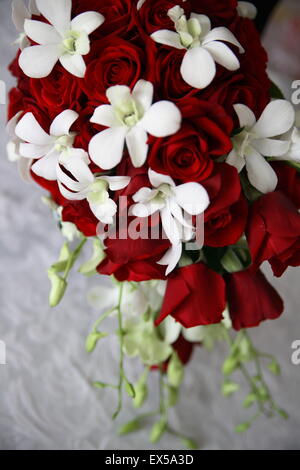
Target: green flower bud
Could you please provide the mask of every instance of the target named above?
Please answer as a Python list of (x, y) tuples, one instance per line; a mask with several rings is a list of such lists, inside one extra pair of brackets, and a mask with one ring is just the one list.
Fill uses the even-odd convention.
[(94, 351), (99, 340), (104, 338), (108, 336), (107, 333), (96, 332), (94, 331), (87, 337), (86, 342), (86, 350), (88, 353), (92, 353)]
[(176, 352), (174, 352), (168, 365), (167, 373), (169, 384), (176, 388), (177, 388), (182, 384), (184, 377), (184, 368)]
[(280, 365), (276, 362), (278, 361), (274, 360), (268, 365), (268, 368), (274, 375), (279, 376), (281, 374), (281, 370)]
[(221, 264), (225, 270), (229, 273), (235, 273), (244, 270), (244, 267), (242, 263), (238, 257), (232, 249), (228, 249), (226, 253), (221, 260)]
[(235, 432), (237, 433), (241, 433), (245, 432), (250, 429), (251, 425), (251, 423), (247, 422), (243, 423), (241, 423), (241, 424), (235, 427)]
[(240, 385), (236, 383), (227, 381), (222, 385), (222, 394), (226, 397), (228, 397), (236, 392), (240, 390)]
[(161, 439), (163, 435), (166, 431), (167, 427), (167, 423), (165, 419), (161, 419), (161, 420), (155, 423), (152, 428), (150, 436), (150, 442), (152, 443), (156, 443)]
[(168, 386), (168, 407), (173, 407), (177, 404), (179, 396), (179, 389), (175, 387), (171, 386)]
[(50, 307), (54, 308), (55, 307), (60, 303), (66, 291), (67, 286), (67, 282), (61, 277), (57, 274), (53, 272), (49, 272), (48, 275), (50, 281), (52, 286), (51, 289), (49, 297), (49, 303)]
[(182, 442), (185, 447), (191, 450), (197, 450), (199, 447), (197, 443), (191, 439), (187, 438), (181, 438)]
[(123, 425), (118, 429), (118, 433), (120, 436), (128, 434), (136, 431), (140, 429), (140, 420), (138, 419), (131, 421)]
[(243, 407), (246, 408), (250, 408), (257, 400), (257, 395), (254, 393), (250, 393), (245, 399), (243, 403)]
[(232, 356), (229, 356), (225, 361), (222, 368), (223, 375), (228, 376), (232, 374), (238, 367), (238, 362), (236, 358)]
[(143, 375), (137, 383), (134, 388), (135, 389), (135, 393), (134, 404), (135, 408), (139, 408), (143, 405), (147, 398), (148, 394), (148, 388), (146, 383), (145, 382), (145, 376)]
[(134, 399), (136, 395), (135, 393), (135, 389), (133, 385), (125, 379), (125, 389), (129, 397)]

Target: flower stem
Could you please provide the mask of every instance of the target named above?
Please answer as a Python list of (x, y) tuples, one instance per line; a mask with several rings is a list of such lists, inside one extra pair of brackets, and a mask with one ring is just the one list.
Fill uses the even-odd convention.
[(117, 409), (113, 416), (113, 419), (116, 419), (120, 412), (122, 408), (122, 393), (124, 377), (124, 357), (123, 342), (124, 334), (123, 329), (122, 314), (121, 307), (124, 288), (123, 282), (119, 284), (119, 295), (118, 304), (116, 310), (118, 314), (118, 324), (119, 334), (120, 350), (119, 373), (118, 396), (118, 404)]

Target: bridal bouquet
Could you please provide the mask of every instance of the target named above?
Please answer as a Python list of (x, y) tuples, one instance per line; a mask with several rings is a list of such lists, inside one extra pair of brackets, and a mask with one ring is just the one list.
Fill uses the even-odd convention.
[[(51, 209), (66, 240), (57, 261), (48, 271), (51, 283), (50, 306), (57, 306), (66, 292), (69, 273), (81, 257), (79, 272), (111, 279), (111, 283), (100, 281), (99, 290), (89, 294), (90, 300), (96, 300), (102, 312), (86, 340), (86, 351), (91, 353), (108, 333), (108, 317), (116, 325), (120, 359), (118, 380), (110, 384), (100, 381), (93, 383), (99, 389), (111, 387), (118, 398), (114, 419), (121, 412), (123, 390), (131, 397), (135, 407), (140, 408), (146, 401), (151, 370), (159, 371), (159, 410), (141, 415), (119, 429), (120, 434), (137, 431), (149, 417), (153, 420), (150, 439), (154, 444), (168, 431), (179, 438), (190, 448), (197, 444), (170, 426), (167, 411), (176, 404), (187, 364), (195, 347), (213, 347), (216, 341), (228, 342), (228, 355), (224, 359), (222, 393), (228, 397), (240, 389), (235, 372), (243, 373), (250, 387), (242, 406), (254, 410), (242, 424), (237, 423), (236, 432), (244, 432), (262, 415), (287, 417), (286, 413), (274, 402), (263, 372), (281, 373), (276, 359), (258, 351), (251, 341), (248, 331), (262, 322), (278, 318), (284, 311), (283, 301), (259, 268), (268, 261), (276, 277), (280, 277), (288, 267), (300, 265), (300, 136), (293, 107), (270, 81), (266, 72), (267, 56), (254, 25), (256, 9), (251, 3), (225, 0), (36, 0), (26, 4), (13, 0), (13, 20), (19, 33), (17, 56), (9, 67), (18, 84), (10, 92), (8, 132), (10, 137), (8, 152), (10, 160), (17, 161), (22, 177), (41, 186), (50, 195), (43, 198)], [(144, 369), (137, 381), (127, 376), (126, 357), (139, 357)]]

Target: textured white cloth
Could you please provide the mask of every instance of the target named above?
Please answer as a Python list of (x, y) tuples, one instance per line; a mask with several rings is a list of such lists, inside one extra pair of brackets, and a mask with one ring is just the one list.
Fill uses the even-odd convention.
[[(0, 339), (7, 344), (7, 366), (0, 366), (0, 449), (136, 449), (151, 448), (172, 449), (181, 448), (181, 444), (174, 437), (166, 436), (157, 447), (147, 444), (149, 430), (121, 438), (116, 436), (116, 425), (111, 419), (117, 397), (114, 392), (93, 390), (89, 385), (92, 380), (116, 381), (118, 349), (115, 340), (104, 340), (91, 357), (84, 352), (84, 340), (99, 312), (93, 311), (86, 302), (86, 290), (100, 282), (100, 277), (87, 280), (75, 272), (71, 277), (70, 287), (62, 304), (54, 311), (47, 307), (49, 286), (46, 271), (50, 264), (56, 260), (62, 239), (48, 210), (40, 201), (43, 190), (20, 182), (16, 167), (6, 160), (4, 127), (5, 121), (5, 107), (1, 105), (0, 214)], [(226, 347), (221, 345), (212, 354), (198, 347), (187, 373), (180, 404), (171, 414), (172, 425), (197, 440), (202, 449), (300, 449), (300, 366), (291, 365), (291, 343), (300, 337), (299, 292), (300, 270), (290, 270), (282, 280), (274, 282), (286, 301), (286, 312), (278, 321), (265, 323), (261, 328), (253, 330), (252, 335), (258, 348), (274, 354), (279, 358), (283, 371), (282, 378), (277, 379), (267, 374), (267, 378), (276, 399), (291, 415), (290, 421), (260, 419), (248, 433), (236, 436), (232, 428), (248, 417), (250, 413), (242, 409), (241, 403), (247, 392), (246, 388), (231, 399), (223, 398), (219, 391), (222, 379), (220, 370)], [(16, 49), (11, 45), (16, 35), (10, 21), (10, 0), (0, 0), (1, 31), (0, 52), (0, 77), (9, 87), (14, 83), (5, 69)], [(155, 372), (151, 378), (152, 388), (148, 407), (157, 407), (157, 377)], [(136, 415), (125, 397), (126, 406), (117, 423), (127, 422)], [(139, 372), (138, 364), (134, 361), (126, 364), (129, 377), (134, 380)]]

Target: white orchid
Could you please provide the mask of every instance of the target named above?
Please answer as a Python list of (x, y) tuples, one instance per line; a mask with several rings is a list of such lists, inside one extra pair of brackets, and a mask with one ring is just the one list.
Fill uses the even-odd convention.
[(19, 59), (19, 64), (24, 73), (28, 76), (34, 78), (42, 78), (49, 75), (58, 61), (70, 73), (80, 78), (84, 77), (86, 69), (86, 65), (82, 56), (88, 54), (90, 50), (90, 44), (89, 35), (104, 23), (104, 18), (100, 13), (89, 11), (82, 13), (71, 20), (72, 0), (36, 0), (37, 7), (41, 14), (48, 20), (50, 24), (43, 22), (27, 19), (25, 20), (24, 27), (26, 35), (38, 45), (25, 48), (22, 52)]
[(32, 15), (39, 15), (39, 12), (36, 6), (36, 0), (29, 0), (28, 8), (22, 0), (12, 0), (12, 19), (15, 26), (19, 34), (19, 36), (15, 43), (18, 44), (21, 50), (30, 45), (30, 43), (24, 31), (24, 24), (26, 19), (31, 19)]
[(242, 104), (235, 104), (234, 108), (238, 116), (240, 125), (242, 131), (233, 138), (233, 149), (227, 159), (227, 163), (237, 168), (239, 172), (246, 166), (250, 183), (262, 193), (266, 193), (274, 191), (277, 185), (278, 181), (276, 174), (270, 165), (264, 157), (279, 157), (284, 155), (289, 151), (290, 141), (277, 137), (291, 130), (295, 120), (295, 112), (292, 105), (287, 100), (275, 100), (268, 104), (258, 121), (251, 109)]
[(286, 154), (278, 158), (281, 160), (293, 161), (299, 163), (300, 163), (300, 132), (299, 128), (295, 127), (294, 127), (290, 133), (289, 138), (289, 148)]
[(105, 224), (112, 224), (115, 215), (117, 211), (117, 204), (110, 198), (109, 191), (117, 191), (123, 189), (130, 183), (130, 177), (122, 176), (95, 176), (89, 168), (89, 158), (87, 153), (79, 149), (72, 149), (69, 154), (66, 154), (66, 159), (62, 161), (63, 166), (72, 174), (76, 181), (70, 177), (58, 166), (57, 171), (59, 186), (61, 192), (64, 197), (69, 200), (82, 200), (87, 199), (92, 211), (98, 220)]
[(140, 167), (145, 163), (148, 152), (148, 134), (158, 137), (165, 137), (174, 134), (180, 129), (181, 123), (181, 113), (173, 102), (165, 101), (160, 101), (152, 104), (154, 91), (152, 83), (144, 80), (139, 80), (132, 91), (126, 86), (116, 86), (110, 87), (107, 91), (107, 98), (111, 104), (99, 106), (95, 111), (90, 121), (109, 128), (94, 136), (91, 141), (89, 147), (89, 153), (93, 161), (101, 168), (105, 170), (111, 169), (118, 165), (122, 159), (125, 142), (127, 146), (132, 162), (135, 167)]
[(223, 319), (220, 324), (201, 326), (189, 328), (185, 328), (170, 315), (158, 326), (164, 341), (171, 345), (176, 342), (181, 334), (188, 342), (195, 343), (202, 343), (209, 349), (213, 346), (215, 341), (222, 340), (226, 340), (226, 333), (224, 332), (224, 328), (228, 330), (232, 329), (232, 324), (228, 309), (223, 312)]
[(235, 71), (241, 66), (236, 56), (228, 46), (224, 42), (230, 43), (239, 48), (239, 53), (244, 53), (243, 47), (231, 32), (226, 27), (219, 27), (212, 29), (210, 19), (204, 15), (193, 13), (188, 21), (183, 10), (177, 5), (168, 11), (168, 15), (174, 23), (176, 31), (164, 30), (155, 31), (151, 36), (154, 41), (178, 49), (186, 49), (187, 51), (183, 59), (181, 67), (181, 74), (184, 81), (194, 88), (202, 89), (208, 86), (213, 80), (216, 74), (216, 63), (231, 71)]
[(68, 149), (72, 147), (76, 133), (70, 132), (70, 129), (79, 116), (75, 111), (69, 110), (65, 110), (57, 116), (51, 124), (49, 134), (44, 131), (32, 113), (26, 113), (18, 123), (15, 129), (15, 134), (21, 141), (19, 145), (19, 151), (21, 156), (31, 160), (39, 160), (32, 165), (32, 171), (36, 174), (48, 180), (56, 180), (57, 176), (56, 172), (57, 164)]
[(253, 20), (256, 18), (257, 14), (257, 10), (256, 6), (249, 2), (245, 1), (240, 1), (239, 0), (237, 9), (239, 16)]
[(133, 197), (135, 204), (131, 209), (132, 215), (141, 218), (148, 217), (159, 211), (163, 228), (166, 235), (172, 244), (171, 248), (159, 263), (163, 265), (168, 265), (167, 274), (169, 274), (175, 267), (181, 256), (182, 250), (182, 241), (190, 241), (194, 236), (194, 230), (186, 215), (193, 216), (203, 214), (209, 205), (209, 197), (204, 187), (197, 183), (192, 182), (176, 186), (175, 182), (168, 176), (157, 173), (149, 168), (149, 179), (153, 189), (146, 187), (140, 189)]
[(10, 139), (7, 145), (7, 150), (8, 160), (12, 162), (17, 162), (18, 166), (19, 173), (22, 179), (27, 182), (31, 182), (31, 177), (30, 172), (32, 161), (31, 159), (23, 158), (20, 153), (20, 145), (22, 141), (18, 137), (15, 132), (16, 127), (20, 118), (24, 111), (20, 111), (8, 122), (6, 127), (6, 131)]

